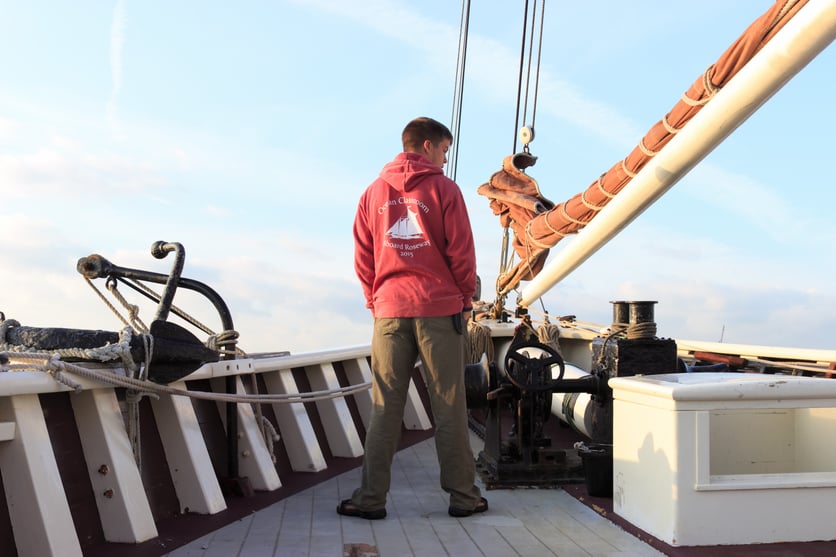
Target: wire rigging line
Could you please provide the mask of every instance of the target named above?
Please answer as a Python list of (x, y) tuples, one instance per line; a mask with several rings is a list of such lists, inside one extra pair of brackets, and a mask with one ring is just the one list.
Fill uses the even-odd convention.
[(514, 137), (512, 153), (517, 153), (517, 132), (520, 127), (520, 108), (522, 101), (522, 94), (523, 68), (525, 64), (525, 51), (527, 32), (527, 28), (529, 8), (529, 1), (525, 0), (525, 15), (523, 19), (523, 25), (521, 37), (520, 62), (518, 77), (516, 107), (515, 126), (513, 136)]
[[(540, 23), (537, 52), (537, 60), (535, 72), (535, 79), (533, 103), (532, 109), (531, 126), (534, 127), (535, 123), (537, 102), (539, 90), (539, 79), (542, 48), (543, 35), (545, 12), (545, 0), (542, 0), (541, 9)], [(533, 43), (533, 36), (532, 38), (532, 45)]]
[(446, 171), (449, 178), (456, 182), (461, 124), (464, 87), (470, 12), (470, 0), (462, 0), (462, 9), (460, 21), (460, 29), (457, 54), (456, 70), (451, 121), (453, 141)]
[[(534, 1), (530, 11), (529, 8), (529, 0), (525, 1), (525, 15), (523, 19), (517, 97), (513, 152), (517, 152), (517, 133), (520, 129), (521, 125), (525, 125), (528, 109), (529, 99), (533, 93), (531, 120), (531, 128), (533, 129), (536, 117), (536, 110), (539, 86), (539, 78), (545, 10), (545, 0), (542, 0), (540, 11), (539, 31), (535, 32), (537, 20), (537, 0)], [(530, 91), (532, 76), (532, 62), (535, 56), (534, 48), (535, 40), (535, 34), (538, 38), (536, 53), (536, 64), (534, 68), (534, 84)], [(525, 81), (525, 92), (523, 96), (523, 81)], [(531, 30), (529, 35), (529, 13)], [(528, 53), (526, 56), (526, 46), (528, 42)]]
[[(536, 8), (536, 0), (534, 0), (534, 7), (531, 16), (531, 26), (532, 32), (529, 38), (528, 53), (526, 63), (526, 73), (524, 102), (522, 116), (521, 120), (523, 125), (526, 123), (529, 93), (533, 47), (534, 41), (534, 35), (533, 31), (535, 26)], [(522, 40), (525, 41), (525, 34)], [(521, 67), (523, 62), (521, 59)]]

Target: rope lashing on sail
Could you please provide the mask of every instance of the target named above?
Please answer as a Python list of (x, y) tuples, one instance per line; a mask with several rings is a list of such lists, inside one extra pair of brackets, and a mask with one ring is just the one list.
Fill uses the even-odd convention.
[(523, 242), (525, 225), (538, 215), (546, 213), (555, 205), (543, 196), (537, 183), (533, 178), (520, 170), (514, 163), (514, 155), (508, 155), (503, 160), (502, 169), (491, 176), (488, 182), (476, 188), (478, 193), (490, 199), (490, 206), (495, 215), (499, 216), (501, 225), (506, 228), (511, 227), (514, 231), (513, 250), (521, 260), (512, 271), (516, 273), (516, 280), (530, 280), (541, 270), (548, 253), (548, 249), (533, 250)]
[[(530, 280), (532, 270), (537, 274), (540, 269), (531, 262), (545, 260), (549, 248), (553, 247), (564, 237), (577, 232), (588, 224), (608, 202), (624, 188), (632, 179), (711, 99), (722, 88), (744, 67), (807, 2), (807, 0), (778, 0), (771, 8), (753, 22), (725, 52), (697, 78), (668, 113), (649, 130), (629, 155), (616, 163), (582, 192), (544, 212), (535, 214), (526, 220), (515, 220), (512, 226), (515, 233), (515, 249), (522, 259), (514, 269), (507, 270), (498, 281), (498, 295), (503, 296), (518, 287), (520, 280)], [(491, 191), (480, 188), (479, 193), (489, 198), (493, 209), (496, 198), (490, 196)], [(495, 214), (500, 215), (500, 222), (504, 227), (509, 219), (494, 209)]]

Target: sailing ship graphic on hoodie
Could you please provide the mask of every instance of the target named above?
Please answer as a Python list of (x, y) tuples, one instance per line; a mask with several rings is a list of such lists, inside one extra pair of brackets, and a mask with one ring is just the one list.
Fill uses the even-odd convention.
[(416, 214), (411, 208), (407, 208), (405, 214), (396, 221), (388, 230), (387, 234), (390, 238), (397, 239), (410, 239), (421, 238), (424, 236), (424, 232), (420, 225)]

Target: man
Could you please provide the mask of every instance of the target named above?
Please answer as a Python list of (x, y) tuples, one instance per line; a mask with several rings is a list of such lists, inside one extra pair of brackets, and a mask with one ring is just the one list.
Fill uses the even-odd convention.
[(435, 439), (440, 469), (440, 485), (449, 495), (449, 515), (463, 517), (488, 510), (488, 504), (475, 483), (475, 465), (468, 434), (464, 382), (464, 336), (471, 311), (471, 300), (476, 286), (475, 249), (465, 202), (458, 186), (442, 174), (453, 135), (446, 126), (430, 118), (418, 118), (407, 124), (402, 135), (403, 149), (361, 196), (354, 223), (355, 268), (374, 319), (371, 353), (373, 407), (366, 436), (361, 486), (336, 508), (339, 514), (377, 520), (386, 517), (386, 500), (390, 485), (390, 467), (399, 441), (409, 383), (417, 358), (421, 358), (435, 424)]

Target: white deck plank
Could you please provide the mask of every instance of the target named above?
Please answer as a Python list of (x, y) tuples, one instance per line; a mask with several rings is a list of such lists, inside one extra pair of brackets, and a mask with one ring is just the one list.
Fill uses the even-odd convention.
[(408, 542), (405, 532), (405, 524), (394, 515), (393, 519), (381, 520), (373, 521), (372, 527), (375, 539), (375, 544), (381, 556), (406, 556), (413, 555), (414, 553)]
[(204, 555), (206, 557), (227, 557), (240, 554), (240, 548), (246, 543), (247, 535), (252, 520), (252, 516), (248, 516), (226, 526), (215, 532), (210, 544)]
[[(434, 440), (430, 439), (399, 452), (393, 464), (392, 487), (387, 505), (388, 516), (385, 520), (371, 521), (336, 515), (335, 508), (339, 500), (349, 497), (359, 484), (360, 469), (356, 468), (293, 496), (254, 514), (248, 537), (258, 537), (259, 543), (244, 541), (236, 548), (226, 539), (203, 538), (170, 553), (169, 557), (205, 557), (217, 546), (238, 557), (258, 557), (283, 556), (304, 557), (341, 556), (346, 544), (367, 545), (376, 549), (381, 557), (444, 555), (467, 557), (474, 556), (504, 557), (508, 556), (537, 557), (556, 555), (563, 557), (658, 557), (662, 554), (610, 522), (561, 489), (516, 489), (483, 491), (491, 506), (486, 513), (458, 519), (447, 516), (448, 495), (438, 486), (438, 469)], [(275, 547), (270, 548), (268, 531), (271, 523), (275, 534)], [(481, 448), (481, 443), (475, 436), (471, 438), (475, 447)], [(196, 553), (197, 544), (208, 548)], [(269, 519), (259, 516), (269, 513)]]
[(510, 555), (514, 555), (516, 551), (501, 534), (494, 524), (487, 523), (483, 523), (484, 515), (476, 521), (467, 524), (467, 532), (477, 545), (482, 555), (489, 557), (504, 557)]
[(281, 526), (286, 507), (283, 501), (269, 507), (258, 513), (252, 515), (252, 520), (248, 534), (241, 548), (241, 555), (272, 555), (277, 542), (277, 534)]
[(295, 555), (311, 555), (310, 549), (312, 532), (313, 502), (313, 490), (306, 490), (288, 498), (283, 517), (281, 528), (278, 535), (279, 544), (277, 548), (277, 554), (290, 556)]

